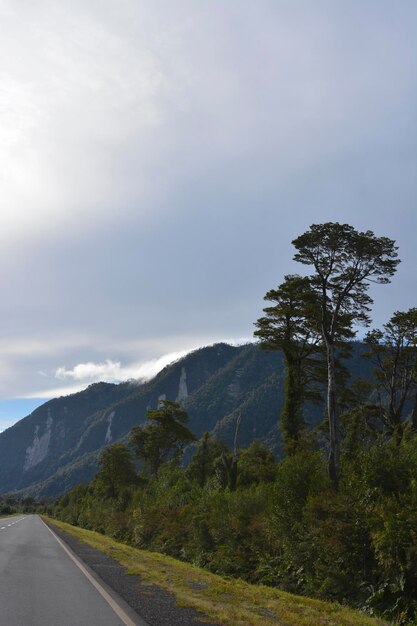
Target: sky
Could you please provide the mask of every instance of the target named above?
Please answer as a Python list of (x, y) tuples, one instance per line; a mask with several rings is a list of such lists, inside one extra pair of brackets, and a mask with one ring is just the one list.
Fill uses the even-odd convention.
[(49, 398), (70, 393), (99, 380), (116, 381), (153, 376), (164, 365), (192, 349), (219, 341), (239, 342), (252, 339), (254, 322), (262, 313), (264, 293), (281, 282), (285, 274), (304, 270), (294, 261), (291, 241), (315, 223), (338, 221), (396, 240), (402, 262), (390, 285), (373, 287), (373, 324), (379, 327), (396, 311), (416, 306), (416, 208), (417, 192), (416, 39), (417, 5), (414, 0), (277, 0), (202, 2), (195, 0), (0, 0), (0, 431)]

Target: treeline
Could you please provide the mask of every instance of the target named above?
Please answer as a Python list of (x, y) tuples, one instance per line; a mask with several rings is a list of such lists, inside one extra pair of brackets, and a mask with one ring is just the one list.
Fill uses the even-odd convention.
[[(233, 450), (207, 433), (197, 442), (188, 427), (188, 416), (177, 403), (166, 401), (156, 410), (148, 412), (146, 425), (133, 428), (129, 442), (111, 445), (101, 454), (97, 476), (87, 485), (76, 487), (48, 508), (48, 513), (68, 522), (104, 533), (138, 547), (159, 551), (224, 574), (279, 587), (297, 593), (345, 602), (404, 624), (417, 621), (417, 375), (416, 368), (417, 308), (395, 313), (382, 329), (367, 333), (365, 358), (373, 360), (375, 378), (349, 385), (342, 357), (347, 359), (356, 324), (369, 324), (369, 282), (388, 283), (398, 263), (394, 241), (377, 237), (369, 231), (361, 234), (348, 225), (330, 224), (315, 225), (295, 241), (296, 260), (313, 268), (311, 276), (286, 275), (284, 282), (265, 296), (270, 303), (257, 323), (255, 333), (264, 348), (283, 350), (286, 368), (285, 400), (280, 421), (286, 456), (278, 461), (263, 443), (256, 441), (242, 450), (238, 445), (239, 418)], [(327, 420), (312, 432), (307, 426), (306, 407), (310, 401), (322, 402), (323, 382), (326, 389)], [(187, 467), (182, 466), (183, 452), (193, 446), (194, 452)]]
[(239, 451), (234, 488), (231, 487), (233, 455), (222, 443), (204, 435), (189, 465), (186, 469), (179, 465), (179, 458), (162, 462), (155, 475), (144, 469), (137, 473), (129, 449), (121, 443), (110, 446), (101, 456), (99, 473), (88, 485), (76, 487), (47, 509), (48, 513), (70, 523), (101, 532), (140, 548), (158, 551), (209, 569), (216, 573), (237, 576), (250, 581), (277, 586), (292, 592), (341, 601), (398, 619), (416, 617), (417, 578), (417, 439), (408, 428), (400, 446), (393, 440), (377, 437), (374, 441), (356, 445), (354, 453), (342, 455), (340, 487), (336, 493), (328, 477), (326, 460), (321, 450), (307, 449), (277, 462), (269, 450), (259, 442)]
[(6, 516), (11, 515), (24, 513), (26, 514), (35, 513), (43, 510), (46, 504), (46, 500), (37, 500), (32, 497), (18, 497), (13, 494), (2, 494), (0, 497), (0, 515)]
[(15, 497), (6, 495), (0, 495), (0, 515), (11, 515), (15, 513), (19, 512), (19, 504)]

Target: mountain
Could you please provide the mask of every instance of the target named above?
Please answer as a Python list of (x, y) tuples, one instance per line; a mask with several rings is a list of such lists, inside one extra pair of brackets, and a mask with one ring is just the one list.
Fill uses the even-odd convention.
[[(247, 445), (257, 437), (279, 452), (281, 445), (278, 420), (283, 398), (283, 362), (281, 352), (260, 350), (257, 345), (251, 344), (236, 347), (222, 343), (194, 351), (166, 367), (151, 381), (143, 383), (129, 381), (121, 384), (96, 383), (79, 393), (51, 400), (38, 408), (30, 415), (0, 434), (0, 493), (15, 492), (33, 496), (57, 496), (78, 483), (88, 481), (96, 471), (98, 455), (105, 446), (119, 440), (126, 440), (133, 426), (145, 423), (147, 410), (156, 408), (162, 399), (178, 400), (190, 416), (189, 426), (198, 438), (207, 430), (232, 445), (237, 415), (241, 413), (240, 445)], [(306, 407), (306, 419), (313, 425), (323, 416), (323, 407)], [(349, 367), (369, 374), (369, 366), (365, 365), (357, 348)]]

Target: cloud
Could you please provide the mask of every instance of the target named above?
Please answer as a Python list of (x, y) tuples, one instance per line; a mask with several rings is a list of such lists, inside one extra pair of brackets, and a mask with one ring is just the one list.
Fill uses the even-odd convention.
[(55, 373), (55, 377), (59, 380), (67, 380), (95, 382), (101, 381), (106, 382), (119, 382), (131, 379), (143, 381), (148, 380), (153, 377), (168, 364), (185, 355), (188, 351), (181, 351), (164, 355), (158, 358), (141, 363), (132, 364), (127, 366), (122, 366), (120, 362), (116, 362), (108, 359), (100, 363), (89, 362), (85, 363), (79, 363), (69, 370), (65, 367), (58, 367)]
[(366, 3), (298, 2), (232, 0), (215, 5), (187, 0), (80, 1), (66, 3), (43, 0), (19, 3), (7, 0), (0, 6), (0, 181), (1, 185), (0, 306), (0, 398), (60, 393), (100, 379), (117, 380), (149, 376), (160, 367), (156, 355), (175, 354), (228, 337), (249, 337), (264, 305), (261, 297), (287, 274), (301, 270), (292, 260), (291, 240), (317, 221), (341, 221), (397, 239), (403, 262), (391, 286), (375, 289), (375, 324), (380, 326), (392, 314), (392, 301), (400, 310), (412, 306), (415, 290), (416, 104), (415, 3), (372, 0)]
[[(74, 385), (56, 386), (35, 390), (25, 394), (19, 395), (19, 399), (50, 399), (54, 397), (64, 396), (80, 392), (85, 389), (87, 385), (97, 382), (106, 382), (117, 383), (129, 380), (135, 380), (139, 382), (143, 382), (152, 378), (167, 365), (186, 355), (188, 351), (184, 350), (167, 354), (155, 359), (123, 366), (120, 362), (109, 359), (99, 363), (90, 362), (80, 363), (69, 369), (63, 366), (56, 369), (54, 375), (55, 380), (64, 381), (68, 380), (77, 381)], [(37, 372), (44, 378), (46, 372)]]
[(73, 394), (77, 393), (84, 390), (86, 388), (86, 384), (81, 384), (76, 385), (60, 386), (55, 386), (51, 388), (36, 391), (32, 391), (27, 394), (20, 395), (18, 400), (25, 399), (29, 400), (34, 399), (43, 399), (46, 401), (50, 399)]
[(120, 379), (121, 366), (121, 362), (114, 362), (108, 359), (103, 363), (95, 363), (91, 362), (87, 363), (81, 363), (77, 365), (72, 369), (68, 370), (64, 367), (58, 367), (55, 373), (55, 377), (60, 380), (70, 379), (77, 380), (94, 380), (98, 379), (105, 380), (115, 380)]
[(125, 204), (140, 199), (147, 183), (137, 170), (134, 184), (127, 185), (122, 161), (124, 152), (139, 138), (145, 151), (148, 132), (161, 125), (165, 100), (170, 99), (171, 79), (164, 71), (157, 49), (153, 49), (148, 35), (140, 28), (132, 28), (128, 15), (115, 20), (114, 9), (108, 4), (98, 16), (88, 3), (75, 2), (70, 6), (52, 2), (35, 2), (33, 6), (25, 4), (20, 6), (5, 2), (8, 9), (2, 13), (2, 35), (0, 41), (1, 112), (0, 119), (0, 165), (2, 188), (2, 225), (0, 236), (3, 244), (8, 246), (18, 237), (45, 237), (50, 231), (100, 218), (114, 220), (113, 203), (119, 203), (119, 215)]
[[(407, 49), (393, 34), (389, 13), (371, 8), (328, 10), (304, 3), (301, 10), (291, 9), (284, 3), (261, 1), (254, 10), (249, 3), (231, 2), (214, 10), (191, 2), (175, 2), (170, 10), (162, 2), (142, 3), (126, 0), (121, 11), (110, 1), (97, 8), (94, 2), (76, 0), (69, 4), (38, 0), (31, 5), (6, 2), (2, 17), (2, 36), (0, 40), (1, 113), (0, 120), (0, 164), (3, 212), (0, 236), (3, 246), (10, 247), (18, 239), (46, 239), (52, 233), (91, 227), (91, 222), (113, 224), (123, 218), (140, 224), (182, 211), (197, 199), (193, 186), (220, 188), (224, 172), (234, 188), (238, 180), (243, 192), (283, 184), (306, 167), (330, 159), (372, 136), (397, 109), (408, 82)], [(176, 193), (185, 193), (186, 199), (175, 200)], [(374, 28), (374, 9), (378, 15), (378, 28)], [(397, 28), (407, 29), (397, 20)], [(237, 212), (231, 204), (227, 211)]]

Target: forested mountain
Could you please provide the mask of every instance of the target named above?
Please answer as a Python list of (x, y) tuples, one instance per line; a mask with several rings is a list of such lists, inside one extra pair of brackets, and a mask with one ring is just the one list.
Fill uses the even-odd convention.
[[(234, 434), (237, 415), (241, 414), (240, 444), (244, 446), (259, 438), (280, 454), (281, 442), (278, 421), (283, 399), (283, 360), (280, 352), (262, 350), (254, 344), (235, 347), (225, 344), (215, 344), (195, 351), (166, 367), (151, 381), (143, 383), (129, 381), (121, 384), (96, 383), (79, 393), (51, 400), (38, 408), (30, 415), (0, 434), (0, 492), (22, 491), (26, 494), (51, 496), (62, 493), (78, 483), (88, 481), (96, 471), (98, 457), (103, 447), (119, 440), (126, 440), (133, 426), (143, 424), (148, 410), (156, 408), (162, 399), (178, 400), (190, 416), (189, 426), (198, 439), (207, 430), (231, 446)], [(353, 374), (369, 375), (370, 364), (361, 356), (362, 344), (354, 344), (353, 356), (348, 363)], [(323, 407), (307, 406), (305, 413), (307, 424), (317, 423), (323, 415)]]

